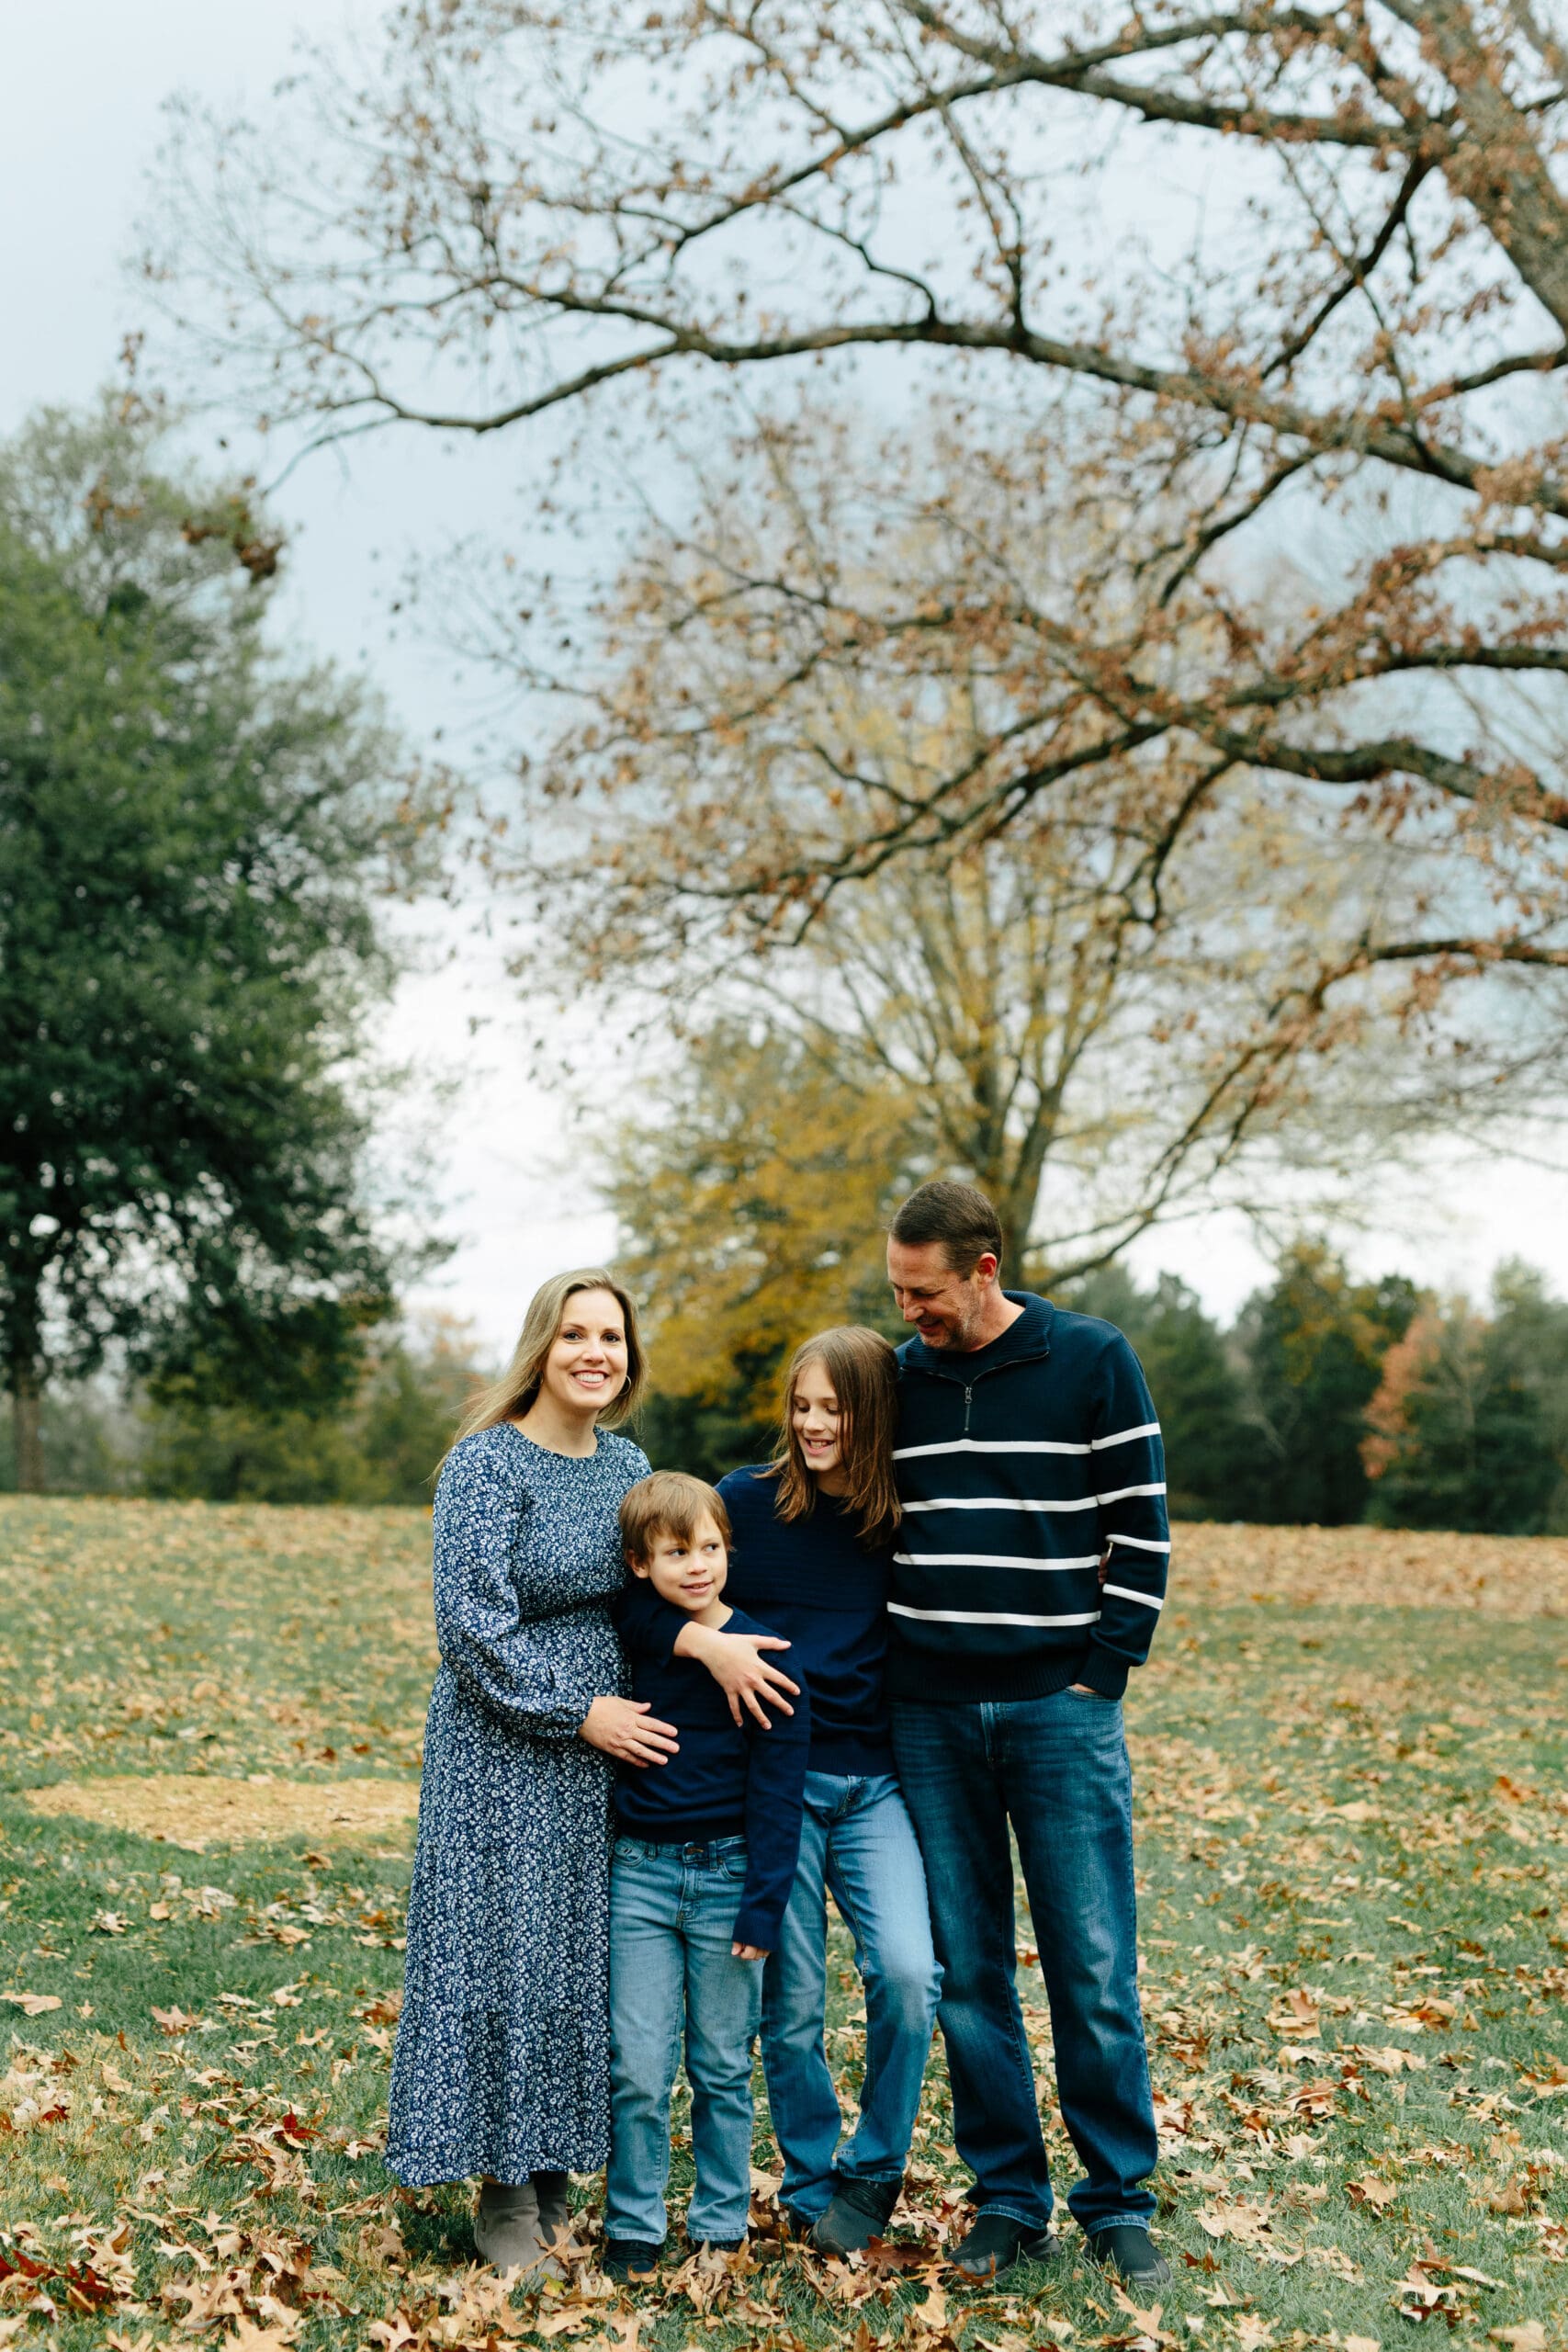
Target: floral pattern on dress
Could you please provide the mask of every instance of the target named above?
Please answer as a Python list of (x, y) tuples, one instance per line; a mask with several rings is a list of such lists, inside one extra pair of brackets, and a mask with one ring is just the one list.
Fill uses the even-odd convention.
[(463, 1440), (447, 1459), (437, 1488), (434, 1526), (434, 1599), (440, 1658), (427, 1719), (402, 2008), (390, 2084), (388, 2165), (409, 2187), (482, 2175), (517, 2183), (537, 2169), (596, 2170), (608, 2151), (608, 1869), (612, 1762), (576, 1736), (592, 1699), (626, 1692), (625, 1668), (610, 1609), (626, 1578), (616, 1513), (624, 1494), (649, 1467), (635, 1443), (603, 1430), (593, 1456), (555, 1454), (505, 1422)]

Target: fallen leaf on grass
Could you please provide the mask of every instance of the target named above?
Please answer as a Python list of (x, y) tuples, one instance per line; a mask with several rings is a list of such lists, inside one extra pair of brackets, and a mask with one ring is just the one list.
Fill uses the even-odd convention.
[(26, 2016), (31, 2017), (60, 2009), (62, 2006), (61, 1996), (23, 1991), (0, 1992), (0, 2000), (20, 2008)]
[(1353, 2201), (1368, 2206), (1381, 2215), (1392, 2206), (1400, 2194), (1400, 2184), (1369, 2175), (1348, 2182), (1346, 2192)]
[(1490, 2330), (1490, 2340), (1513, 2347), (1513, 2352), (1547, 2352), (1548, 2341), (1543, 2323), (1532, 2320), (1512, 2327)]

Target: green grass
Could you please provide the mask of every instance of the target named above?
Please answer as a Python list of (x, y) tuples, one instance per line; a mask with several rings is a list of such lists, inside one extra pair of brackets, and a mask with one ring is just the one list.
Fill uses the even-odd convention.
[[(355, 1775), (412, 1775), (429, 1675), (425, 1521), (417, 1515), (6, 1501), (0, 1518), (0, 1988), (59, 2001), (35, 2017), (0, 2004), (0, 2341), (128, 2352), (229, 2334), (300, 2347), (495, 2343), (498, 2334), (619, 2346), (785, 2346), (1262, 2345), (1399, 2337), (1402, 2300), (1466, 2345), (1538, 2323), (1549, 2346), (1568, 2341), (1568, 1951), (1562, 1690), (1568, 1624), (1543, 1615), (1270, 1602), (1256, 1572), (1180, 1576), (1153, 1665), (1128, 1702), (1138, 1784), (1145, 2002), (1164, 2133), (1161, 2237), (1179, 2271), (1158, 2317), (1133, 2314), (1075, 2254), (979, 2294), (920, 2270), (813, 2267), (761, 2236), (751, 2274), (615, 2298), (593, 2287), (499, 2305), (473, 2292), (468, 2195), (399, 2190), (378, 2162), (409, 1852), (400, 1829), (358, 1848), (304, 1838), (193, 1852), (75, 1818), (39, 1819), (21, 1791), (139, 1773), (318, 1782)], [(939, 2054), (914, 2151), (913, 2203), (929, 2245), (961, 2223)], [(829, 2046), (854, 2081), (856, 1986), (839, 1930)], [(1038, 1972), (1022, 1970), (1023, 1992), (1048, 2087), (1049, 2036)], [(1517, 1608), (1551, 1588), (1517, 1545)], [(1052, 2164), (1065, 2189), (1074, 2161), (1046, 2098)], [(580, 2183), (584, 2229), (595, 2227), (600, 2183)], [(691, 2160), (677, 2109), (676, 2206)], [(1291, 1536), (1297, 1567), (1324, 1538)], [(762, 2116), (756, 2161), (773, 2163)]]

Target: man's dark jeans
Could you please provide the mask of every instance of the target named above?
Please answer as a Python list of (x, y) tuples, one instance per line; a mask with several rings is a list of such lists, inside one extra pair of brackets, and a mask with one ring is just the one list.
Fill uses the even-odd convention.
[(899, 1781), (923, 1854), (942, 1980), (939, 2016), (947, 2051), (957, 2151), (975, 2174), (977, 2208), (1042, 2229), (1052, 2215), (1053, 2198), (1030, 2054), (1015, 1985), (1014, 1892), (1008, 1820), (1017, 1838), (1051, 2013), (1061, 2113), (1087, 2175), (1067, 2197), (1072, 2214), (1087, 2232), (1123, 2222), (1147, 2227), (1156, 2199), (1145, 2185), (1158, 2151), (1137, 1989), (1131, 1784), (1120, 1702), (1067, 1690), (1043, 1699), (1005, 1703), (894, 1702), (893, 1741)]

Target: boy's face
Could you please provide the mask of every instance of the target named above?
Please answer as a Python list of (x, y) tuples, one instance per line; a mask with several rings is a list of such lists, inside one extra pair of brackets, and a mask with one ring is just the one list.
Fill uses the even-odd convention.
[(705, 1512), (698, 1520), (689, 1540), (664, 1531), (654, 1536), (649, 1558), (630, 1561), (634, 1574), (648, 1578), (661, 1598), (688, 1613), (698, 1614), (723, 1593), (728, 1563), (724, 1541), (712, 1517)]

